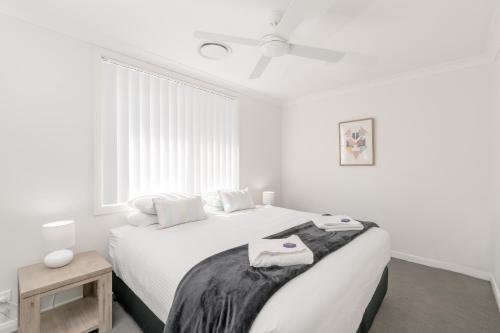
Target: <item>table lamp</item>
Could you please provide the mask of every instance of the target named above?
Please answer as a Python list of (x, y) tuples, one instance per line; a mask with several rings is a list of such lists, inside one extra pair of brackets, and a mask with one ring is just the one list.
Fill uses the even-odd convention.
[(60, 221), (52, 222), (42, 225), (42, 234), (44, 241), (46, 251), (49, 252), (44, 258), (44, 262), (47, 267), (54, 268), (62, 267), (70, 263), (73, 259), (73, 252), (69, 249), (75, 245), (75, 221), (71, 220), (64, 221)]
[(264, 191), (262, 194), (262, 203), (265, 205), (273, 205), (274, 203), (275, 193), (271, 191)]

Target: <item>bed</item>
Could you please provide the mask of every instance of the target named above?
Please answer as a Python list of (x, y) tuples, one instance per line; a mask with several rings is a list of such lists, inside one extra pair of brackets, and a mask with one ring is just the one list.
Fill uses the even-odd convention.
[[(207, 220), (183, 224), (170, 228), (159, 230), (157, 225), (141, 228), (128, 225), (112, 229), (110, 233), (109, 252), (115, 274), (113, 287), (116, 298), (134, 318), (146, 333), (161, 333), (173, 301), (177, 286), (188, 270), (204, 259), (219, 252), (245, 244), (251, 239), (265, 237), (297, 225), (310, 221), (315, 214), (270, 206), (266, 206), (228, 214), (221, 212), (210, 212)], [(304, 273), (289, 282), (269, 299), (254, 321), (250, 332), (298, 333), (303, 332), (367, 332), (387, 289), (387, 267), (390, 257), (390, 241), (388, 233), (380, 228), (371, 228), (348, 244), (327, 256)]]

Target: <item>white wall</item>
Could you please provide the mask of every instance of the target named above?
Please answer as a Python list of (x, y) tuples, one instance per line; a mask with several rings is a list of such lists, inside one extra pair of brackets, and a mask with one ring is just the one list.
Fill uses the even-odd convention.
[[(317, 212), (345, 213), (357, 218), (375, 221), (391, 233), (393, 250), (471, 268), (481, 271), (491, 271), (491, 244), (492, 218), (488, 207), (489, 186), (493, 157), (490, 127), (491, 109), (491, 65), (485, 65), (441, 74), (358, 89), (340, 94), (323, 94), (286, 107), (283, 112), (282, 133), (282, 202), (288, 207)], [(338, 166), (338, 122), (365, 117), (375, 117), (376, 166), (364, 167)]]
[[(494, 75), (495, 83), (493, 87), (494, 105), (494, 116), (493, 127), (495, 135), (493, 143), (494, 145), (495, 160), (492, 181), (493, 189), (492, 202), (494, 210), (495, 221), (495, 225), (493, 237), (493, 275), (497, 287), (500, 288), (500, 135), (499, 137), (500, 129), (500, 58), (497, 59), (494, 65)], [(498, 297), (497, 301), (500, 308), (500, 293), (496, 296)]]
[(261, 192), (267, 190), (275, 191), (276, 195), (276, 202), (279, 203), (281, 188), (281, 110), (275, 107), (263, 104), (251, 99), (243, 99), (240, 103), (240, 113), (239, 117), (240, 123), (240, 187), (250, 187), (253, 191), (254, 202), (261, 204), (262, 198)]
[[(83, 42), (0, 15), (0, 40), (2, 45), (0, 55), (0, 150), (1, 154), (0, 173), (0, 290), (11, 288), (15, 293), (17, 281), (16, 272), (17, 267), (40, 261), (43, 255), (40, 225), (47, 221), (70, 218), (77, 220), (77, 251), (94, 249), (106, 254), (108, 229), (124, 222), (122, 214), (92, 216), (93, 190), (93, 130), (91, 88), (94, 83), (91, 72), (93, 58), (91, 46)], [(270, 188), (280, 190), (280, 139), (280, 109), (243, 96), (240, 110), (241, 128), (240, 132), (241, 184), (256, 190)], [(255, 193), (256, 200), (260, 194)]]

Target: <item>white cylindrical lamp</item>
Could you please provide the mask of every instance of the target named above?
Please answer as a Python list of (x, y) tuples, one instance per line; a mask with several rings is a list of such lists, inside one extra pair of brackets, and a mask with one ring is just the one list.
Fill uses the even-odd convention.
[(73, 252), (70, 248), (75, 245), (75, 221), (71, 220), (66, 220), (64, 221), (60, 221), (52, 222), (42, 225), (42, 234), (44, 241), (46, 251), (49, 252), (44, 258), (44, 262), (47, 267), (54, 268), (62, 267), (68, 264), (72, 261), (74, 256)]
[(275, 193), (272, 191), (264, 191), (262, 194), (262, 201), (263, 205), (274, 205), (275, 197)]

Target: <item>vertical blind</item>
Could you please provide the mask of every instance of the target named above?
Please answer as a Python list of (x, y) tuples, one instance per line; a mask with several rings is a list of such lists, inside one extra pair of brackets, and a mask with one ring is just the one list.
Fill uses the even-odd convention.
[(101, 141), (101, 201), (104, 206), (122, 203), (135, 196), (152, 193), (169, 192), (204, 193), (223, 188), (234, 188), (238, 186), (238, 124), (236, 102), (233, 98), (184, 82), (105, 59), (101, 63), (102, 70)]

